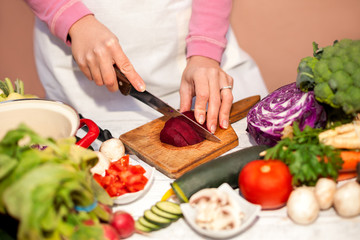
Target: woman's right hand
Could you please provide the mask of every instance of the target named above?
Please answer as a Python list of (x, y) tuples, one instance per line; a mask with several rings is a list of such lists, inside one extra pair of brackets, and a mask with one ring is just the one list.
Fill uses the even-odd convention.
[(116, 74), (113, 65), (115, 64), (120, 70), (129, 80), (136, 90), (141, 91), (145, 91), (145, 84), (143, 80), (135, 70), (133, 66), (123, 51), (116, 36), (106, 27), (102, 24), (92, 15), (87, 15), (76, 22), (72, 25), (69, 31), (69, 35), (71, 39), (72, 54), (80, 69), (90, 81), (92, 80), (99, 86), (105, 85), (109, 91), (113, 92), (118, 90), (118, 84), (116, 78)]

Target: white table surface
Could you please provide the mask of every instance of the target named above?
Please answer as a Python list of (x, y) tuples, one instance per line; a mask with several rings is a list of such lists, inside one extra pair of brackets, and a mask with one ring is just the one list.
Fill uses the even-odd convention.
[[(260, 215), (249, 228), (232, 239), (260, 240), (258, 239), (295, 240), (297, 239), (302, 240), (315, 239), (320, 240), (324, 239), (329, 240), (339, 240), (360, 239), (360, 216), (348, 219), (339, 217), (332, 208), (329, 210), (321, 211), (319, 217), (313, 224), (304, 226), (293, 223), (287, 216), (286, 211), (286, 207), (276, 210), (261, 211)], [(114, 206), (114, 210), (124, 210), (132, 214), (135, 219), (143, 215), (143, 212), (161, 199), (165, 192), (170, 188), (170, 184), (173, 180), (156, 170), (154, 180), (149, 190), (140, 199), (128, 204)], [(152, 114), (145, 116), (141, 113), (129, 112), (124, 114), (122, 118), (118, 119), (105, 119), (97, 120), (97, 124), (104, 129), (109, 129), (112, 133), (114, 137), (119, 137), (121, 134), (147, 123), (158, 116)], [(133, 234), (129, 239), (190, 239), (208, 239), (198, 234), (188, 226), (186, 222), (183, 218), (165, 228), (151, 233), (147, 235)], [(253, 145), (246, 131), (246, 120), (244, 119), (231, 125), (239, 137), (239, 145), (228, 153)], [(99, 146), (100, 142), (95, 142), (93, 145), (95, 149)], [(138, 159), (135, 155), (130, 155), (131, 158)]]

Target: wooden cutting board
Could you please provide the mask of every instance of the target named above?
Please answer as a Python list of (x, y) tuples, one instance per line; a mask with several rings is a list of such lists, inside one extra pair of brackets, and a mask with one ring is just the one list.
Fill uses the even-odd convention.
[[(218, 127), (215, 133), (216, 136), (221, 139), (220, 143), (213, 142), (205, 139), (203, 142), (193, 145), (184, 147), (177, 147), (160, 142), (160, 133), (169, 117), (163, 116), (137, 128), (121, 135), (120, 139), (124, 144), (128, 152), (135, 155), (170, 178), (178, 178), (183, 174), (199, 165), (215, 158), (230, 150), (238, 145), (238, 138), (234, 130), (230, 125), (228, 129), (222, 129)], [(260, 100), (260, 96), (256, 95), (239, 101), (233, 104), (230, 117), (230, 123), (233, 123), (245, 117), (252, 106)]]

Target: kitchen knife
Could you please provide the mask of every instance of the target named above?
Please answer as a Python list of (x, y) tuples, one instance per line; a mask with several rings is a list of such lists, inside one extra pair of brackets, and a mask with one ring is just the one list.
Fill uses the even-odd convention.
[(221, 142), (221, 140), (205, 128), (195, 121), (194, 121), (188, 117), (172, 107), (147, 91), (141, 92), (137, 91), (131, 84), (125, 75), (116, 67), (115, 68), (116, 74), (120, 92), (125, 96), (130, 95), (144, 103), (166, 116), (172, 117), (176, 117), (181, 116), (186, 119), (191, 126), (199, 133), (199, 135), (211, 141), (217, 142)]

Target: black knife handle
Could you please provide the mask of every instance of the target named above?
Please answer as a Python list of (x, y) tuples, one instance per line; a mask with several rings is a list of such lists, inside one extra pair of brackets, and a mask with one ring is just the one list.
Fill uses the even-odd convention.
[(114, 68), (116, 73), (119, 89), (122, 94), (126, 96), (129, 95), (130, 92), (133, 87), (132, 86), (130, 82), (127, 78), (120, 70), (117, 66), (114, 65)]

